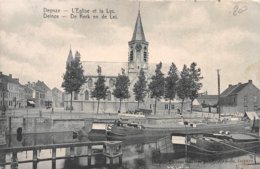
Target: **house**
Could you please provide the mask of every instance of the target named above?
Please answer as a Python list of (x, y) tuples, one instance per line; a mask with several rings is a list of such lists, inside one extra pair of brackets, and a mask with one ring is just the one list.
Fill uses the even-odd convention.
[(43, 90), (45, 95), (44, 101), (44, 105), (47, 107), (51, 107), (52, 105), (52, 91), (43, 81), (39, 81), (39, 80), (34, 84)]
[(25, 106), (26, 102), (24, 99), (24, 90), (22, 86), (19, 82), (19, 79), (17, 78), (13, 78), (12, 75), (13, 74), (5, 75), (1, 72), (0, 71), (1, 87), (0, 104), (1, 108), (4, 104), (6, 107), (7, 108), (20, 108)]
[(249, 111), (253, 111), (255, 112), (260, 111), (260, 90), (253, 84), (252, 80), (250, 80), (246, 83), (239, 83), (235, 85), (229, 85), (227, 89), (222, 92), (220, 96), (220, 107), (221, 113), (227, 114), (238, 113), (244, 113)]
[(45, 96), (46, 92), (41, 87), (35, 84), (37, 83), (33, 82), (29, 82), (25, 85), (31, 90), (32, 90), (32, 98), (33, 99), (29, 100), (26, 101), (30, 103), (30, 101), (32, 105), (34, 101), (35, 107), (45, 107)]
[(55, 87), (55, 88), (52, 89), (53, 106), (56, 107), (63, 107), (64, 105), (64, 93), (62, 91)]

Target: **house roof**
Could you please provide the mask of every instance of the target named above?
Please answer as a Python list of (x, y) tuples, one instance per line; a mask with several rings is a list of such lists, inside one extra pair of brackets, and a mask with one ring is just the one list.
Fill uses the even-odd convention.
[(64, 93), (56, 87), (55, 87), (51, 90), (54, 92), (55, 92)]
[(223, 97), (231, 95), (238, 94), (242, 89), (248, 85), (248, 83), (242, 83), (244, 84), (238, 83), (240, 84), (233, 85), (229, 85), (229, 87), (221, 93), (221, 97)]
[(35, 86), (39, 86), (41, 88), (45, 91), (46, 89), (46, 91), (51, 89), (42, 81), (40, 81), (38, 80), (35, 85)]
[(17, 79), (12, 78), (12, 76), (11, 75), (7, 76), (8, 75), (1, 74), (0, 77), (3, 78), (6, 83), (13, 83), (15, 84), (22, 85), (18, 82), (20, 81)]

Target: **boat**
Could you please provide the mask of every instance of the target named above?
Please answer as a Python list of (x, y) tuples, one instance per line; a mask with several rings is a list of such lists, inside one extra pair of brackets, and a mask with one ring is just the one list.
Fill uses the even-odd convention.
[(114, 124), (109, 126), (108, 125), (107, 136), (110, 137), (125, 137), (140, 136), (144, 136), (144, 131), (145, 127), (142, 125), (137, 124), (139, 123), (131, 122), (124, 122), (121, 120), (115, 120)]
[(233, 132), (236, 131), (244, 132), (245, 128), (248, 124), (242, 121), (234, 123), (217, 123), (213, 124), (199, 123), (191, 123), (186, 121), (181, 124), (177, 123), (173, 124), (163, 124), (159, 125), (149, 124), (146, 122), (141, 122), (137, 120), (133, 121), (126, 119), (120, 118), (122, 119), (117, 119), (113, 121), (105, 122), (93, 121), (92, 125), (86, 126), (82, 128), (80, 133), (81, 137), (87, 137), (91, 140), (101, 139), (104, 140), (126, 141), (133, 140), (133, 141), (138, 140), (142, 143), (151, 143), (165, 136), (169, 136), (173, 133), (191, 134), (212, 133), (218, 132), (220, 130), (228, 130)]
[(218, 158), (227, 156), (232, 155), (232, 156), (244, 154), (249, 153), (255, 154), (260, 152), (260, 141), (259, 137), (252, 135), (241, 133), (230, 133), (229, 131), (225, 132), (221, 131), (219, 133), (207, 134), (191, 134), (187, 135), (182, 133), (174, 133), (171, 138), (173, 146), (175, 153), (185, 153), (186, 150), (189, 155), (199, 156), (203, 156), (209, 158)]

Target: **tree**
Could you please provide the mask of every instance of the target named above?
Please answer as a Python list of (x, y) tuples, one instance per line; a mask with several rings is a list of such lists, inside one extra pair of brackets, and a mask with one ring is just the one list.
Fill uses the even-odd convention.
[(128, 76), (125, 75), (125, 71), (126, 70), (122, 69), (122, 74), (119, 74), (117, 78), (116, 77), (115, 89), (113, 90), (113, 94), (115, 97), (120, 99), (119, 114), (121, 111), (121, 103), (123, 99), (126, 99), (130, 97), (130, 94), (128, 89), (130, 84), (130, 80), (129, 80)]
[(108, 88), (109, 87), (105, 86), (105, 77), (101, 75), (101, 73), (102, 71), (100, 66), (99, 65), (97, 70), (98, 76), (98, 78), (96, 82), (95, 83), (95, 87), (93, 91), (91, 92), (91, 96), (92, 98), (96, 98), (98, 101), (97, 110), (97, 114), (99, 110), (99, 108), (100, 99), (105, 99), (107, 95), (107, 92)]
[(202, 87), (202, 83), (200, 83), (200, 80), (204, 78), (201, 75), (201, 70), (200, 68), (196, 68), (197, 65), (194, 61), (190, 66), (189, 70), (190, 86), (189, 98), (191, 101), (191, 114), (193, 109), (193, 102), (198, 96), (198, 92), (201, 88)]
[(139, 110), (139, 103), (144, 101), (145, 96), (146, 98), (147, 91), (146, 86), (147, 88), (147, 82), (145, 78), (145, 75), (143, 69), (141, 69), (138, 77), (138, 81), (136, 82), (134, 86), (133, 91), (135, 95), (135, 99), (138, 103), (137, 107)]
[(169, 107), (168, 114), (170, 114), (171, 108), (171, 99), (172, 101), (175, 97), (177, 89), (177, 83), (179, 78), (177, 72), (177, 68), (175, 64), (173, 63), (172, 63), (170, 68), (168, 72), (168, 75), (165, 79), (165, 98), (168, 99), (169, 99)]
[(156, 65), (155, 75), (152, 76), (151, 80), (152, 80), (149, 85), (149, 88), (151, 92), (151, 98), (155, 98), (155, 103), (154, 114), (156, 114), (156, 108), (157, 100), (161, 99), (161, 98), (164, 94), (164, 75), (161, 71), (162, 65), (161, 61), (160, 63)]
[(188, 98), (189, 97), (190, 87), (189, 69), (189, 67), (188, 69), (186, 65), (184, 65), (182, 70), (180, 74), (180, 78), (177, 84), (177, 93), (178, 97), (182, 100), (181, 105), (181, 112), (183, 112), (183, 106), (185, 98)]
[(70, 62), (72, 63), (67, 64), (66, 69), (66, 71), (64, 75), (63, 76), (63, 81), (62, 86), (66, 92), (70, 94), (71, 95), (70, 104), (70, 111), (72, 111), (72, 94), (73, 92), (78, 93), (81, 87), (86, 81), (86, 77), (84, 76), (84, 72), (80, 59), (80, 57), (75, 57), (75, 59)]

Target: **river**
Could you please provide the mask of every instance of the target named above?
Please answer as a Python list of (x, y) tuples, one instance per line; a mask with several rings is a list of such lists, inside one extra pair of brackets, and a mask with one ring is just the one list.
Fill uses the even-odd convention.
[[(159, 154), (155, 152), (157, 144), (153, 143), (141, 144), (143, 143), (134, 143), (128, 142), (127, 144), (123, 144), (123, 164), (120, 166), (113, 166), (112, 169), (182, 169), (186, 168), (193, 169), (256, 169), (260, 168), (260, 165), (250, 165), (256, 162), (260, 163), (260, 158), (247, 154), (242, 154), (244, 155), (234, 157), (230, 156), (223, 159), (212, 159), (210, 160), (203, 157), (197, 156), (195, 157), (188, 154), (187, 158), (180, 154), (174, 153), (165, 153)], [(15, 147), (37, 145), (42, 145), (62, 143), (81, 142), (78, 138), (73, 139), (72, 133), (67, 132), (65, 133), (34, 134), (24, 135), (18, 138), (16, 135), (13, 135), (7, 139), (7, 146), (11, 147)], [(79, 158), (69, 159), (63, 160), (65, 159), (57, 160), (56, 163), (56, 169), (76, 169), (87, 168), (87, 157), (81, 157)], [(19, 160), (23, 160), (32, 159), (32, 150), (27, 152), (21, 152), (17, 154)], [(42, 161), (37, 164), (37, 169), (51, 169), (52, 165), (51, 161)], [(51, 157), (51, 150), (42, 150), (38, 152), (38, 158), (44, 158)], [(92, 160), (102, 166), (99, 169), (104, 169), (107, 168), (101, 165), (105, 163), (105, 159), (97, 156)], [(0, 154), (0, 163), (7, 162), (11, 161), (11, 154), (6, 154), (5, 156)], [(56, 155), (61, 157), (66, 155), (67, 149), (63, 148), (61, 149), (57, 149)], [(32, 168), (32, 163), (24, 163), (19, 165), (18, 169), (28, 169)], [(0, 169), (10, 169), (10, 164), (5, 166), (0, 166)], [(85, 149), (78, 149), (77, 151), (83, 152)]]

